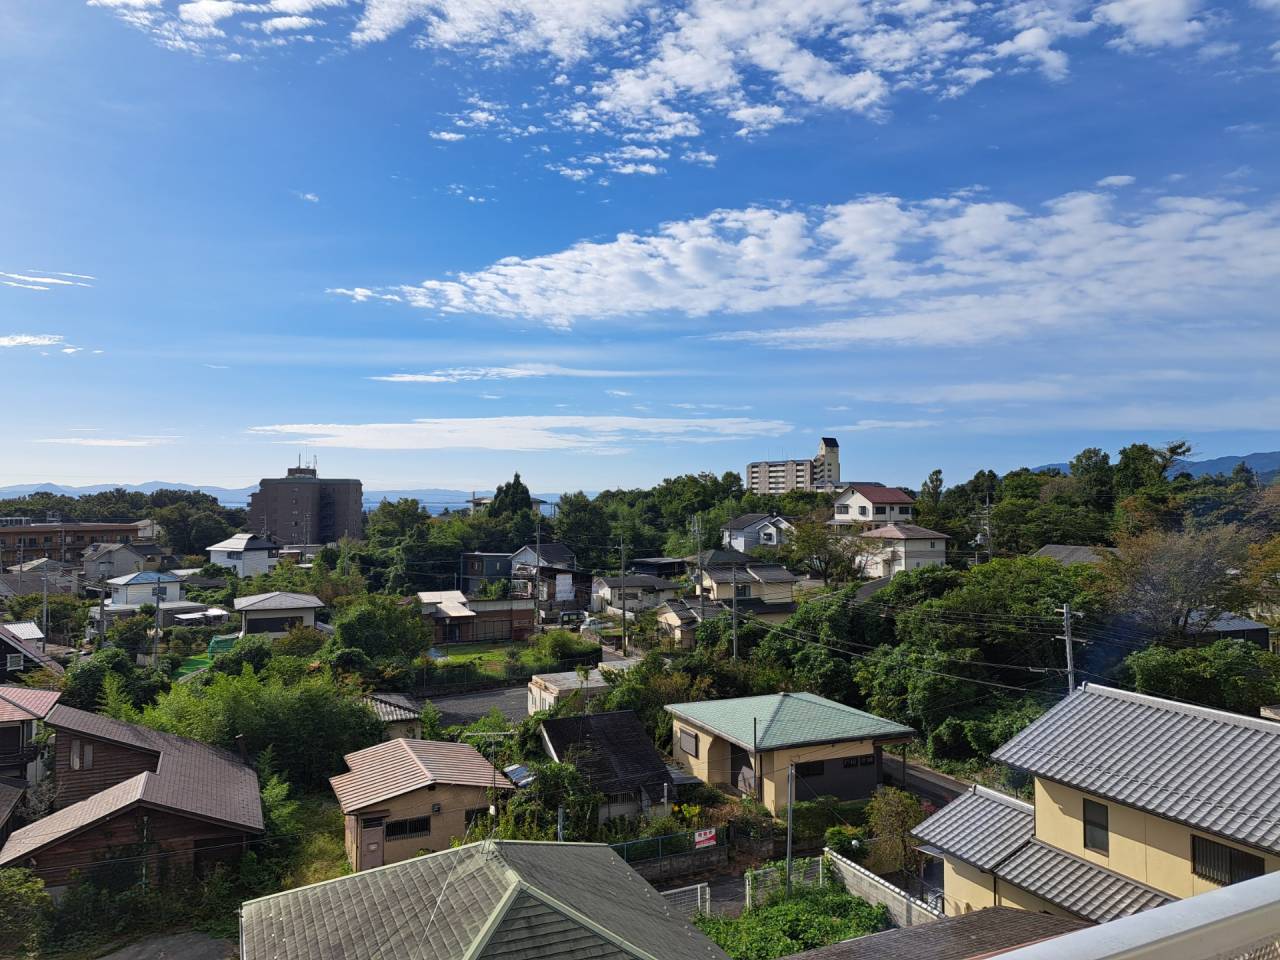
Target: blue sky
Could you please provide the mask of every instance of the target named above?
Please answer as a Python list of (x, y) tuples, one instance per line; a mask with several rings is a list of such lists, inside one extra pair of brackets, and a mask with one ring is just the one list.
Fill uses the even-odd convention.
[(739, 469), (749, 459), (813, 455), (820, 434), (839, 436), (846, 478), (916, 484), (937, 465), (955, 482), (975, 472), (1065, 459), (1082, 447), (1187, 438), (1203, 457), (1280, 448), (1280, 321), (1280, 1), (1214, 5), (1196, 0), (1023, 0), (979, 6), (964, 0), (701, 0), (666, 6), (627, 0), (194, 0), (7, 1), (0, 9), (4, 150), (0, 151), (0, 366), (8, 402), (0, 483), (172, 480), (234, 486), (276, 473), (302, 452), (318, 455), (322, 474), (362, 477), (368, 487), (491, 487), (519, 468), (537, 490), (647, 485), (682, 471)]

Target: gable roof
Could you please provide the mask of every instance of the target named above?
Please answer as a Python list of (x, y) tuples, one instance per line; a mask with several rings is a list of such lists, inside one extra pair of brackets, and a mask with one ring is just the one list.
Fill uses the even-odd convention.
[(1100, 564), (1103, 560), (1105, 554), (1113, 554), (1117, 551), (1112, 547), (1057, 544), (1046, 544), (1031, 554), (1032, 557), (1053, 559), (1064, 565), (1081, 563), (1088, 564)]
[(412, 698), (405, 694), (391, 691), (377, 691), (360, 698), (367, 703), (383, 723), (402, 721), (416, 721), (420, 719), (421, 709)]
[(787, 960), (973, 960), (1024, 945), (1050, 939), (1091, 925), (1086, 921), (1004, 906), (995, 906), (915, 926), (888, 930), (791, 955)]
[(807, 692), (785, 693), (668, 705), (664, 708), (674, 715), (736, 743), (745, 749), (772, 750), (795, 745), (870, 739), (901, 739), (915, 736), (915, 730), (897, 723)]
[(33, 621), (18, 621), (16, 622), (0, 624), (0, 628), (10, 635), (18, 639), (29, 642), (37, 642), (44, 639), (44, 635), (40, 627)]
[(1050, 780), (1273, 853), (1280, 853), (1280, 723), (1086, 683), (994, 752), (993, 758)]
[(528, 544), (521, 548), (517, 553), (527, 550), (544, 565), (569, 567), (573, 565), (576, 559), (575, 555), (569, 547), (560, 542), (550, 541), (539, 544)]
[(679, 585), (672, 581), (649, 574), (628, 573), (624, 576), (604, 577), (595, 578), (611, 589), (616, 589), (626, 587), (637, 587), (642, 589), (661, 590), (674, 590)]
[(683, 558), (687, 565), (697, 565), (700, 561), (704, 569), (735, 565), (744, 567), (750, 563), (758, 562), (750, 555), (735, 549), (727, 548), (715, 548), (702, 551)]
[(667, 904), (666, 900), (604, 844), (487, 840), (244, 903), (241, 912), (241, 960), (373, 960), (377, 957), (405, 960), (451, 960), (501, 958), (509, 960), (727, 960), (727, 956)]
[(224, 540), (207, 547), (205, 552), (216, 550), (221, 551), (257, 551), (279, 549), (279, 544), (267, 537), (252, 533), (238, 533)]
[(350, 771), (330, 778), (330, 784), (344, 813), (438, 783), (514, 789), (514, 785), (470, 744), (399, 738), (360, 750), (344, 756)]
[(235, 598), (234, 610), (284, 610), (324, 608), (324, 603), (313, 595), (280, 591)]
[[(662, 801), (665, 788), (673, 785), (670, 772), (635, 712), (630, 710), (608, 712), (548, 719), (541, 724), (544, 741), (553, 759), (559, 762), (571, 762), (586, 778), (593, 788), (606, 795), (642, 790), (653, 800)], [(668, 796), (675, 798), (673, 789)]]
[(81, 554), (82, 558), (88, 560), (96, 559), (106, 554), (122, 550), (126, 550), (133, 553), (141, 559), (143, 555), (133, 543), (113, 543), (99, 542), (89, 545)]
[(1031, 839), (1034, 834), (1034, 807), (1029, 803), (981, 786), (974, 786), (918, 825), (912, 832), (916, 838), (982, 870), (989, 871)]
[(107, 582), (114, 585), (126, 585), (150, 583), (166, 583), (181, 582), (182, 578), (170, 572), (143, 570), (111, 578)]
[(746, 513), (730, 520), (722, 529), (733, 531), (736, 530), (743, 530), (770, 519), (772, 515), (767, 513)]
[(59, 704), (50, 711), (45, 722), (56, 730), (118, 744), (157, 756), (156, 771), (145, 771), (14, 832), (0, 851), (0, 865), (22, 859), (138, 802), (256, 833), (264, 829), (257, 773), (232, 753), (194, 740), (127, 723)]
[(906, 492), (896, 487), (888, 487), (871, 483), (853, 483), (848, 485), (838, 500), (850, 494), (858, 493), (873, 504), (900, 504), (909, 505), (915, 503), (915, 498)]
[(948, 535), (916, 525), (891, 522), (881, 527), (863, 532), (860, 536), (866, 538), (871, 538), (905, 540), (947, 540), (951, 539)]
[(28, 659), (57, 675), (62, 675), (65, 671), (64, 667), (54, 659), (39, 649), (35, 642), (16, 635), (10, 628), (21, 625), (10, 624), (0, 624), (0, 642), (21, 653)]
[(0, 685), (0, 722), (25, 721), (45, 718), (61, 696), (60, 691), (40, 689), (12, 684)]

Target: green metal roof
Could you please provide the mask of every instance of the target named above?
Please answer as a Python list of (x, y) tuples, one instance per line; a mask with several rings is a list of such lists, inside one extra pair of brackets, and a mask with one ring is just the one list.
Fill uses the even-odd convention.
[(916, 733), (912, 728), (810, 693), (785, 692), (759, 696), (668, 705), (666, 709), (674, 715), (736, 743), (746, 749), (771, 750), (805, 744), (868, 739), (911, 737)]

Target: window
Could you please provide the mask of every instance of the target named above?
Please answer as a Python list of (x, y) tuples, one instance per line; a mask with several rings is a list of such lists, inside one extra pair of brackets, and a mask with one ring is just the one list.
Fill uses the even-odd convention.
[(835, 508), (835, 513), (838, 515), (847, 515), (849, 512), (849, 506), (846, 504), (838, 504)]
[(430, 835), (430, 826), (431, 820), (430, 816), (425, 816), (385, 822), (385, 839), (389, 840), (410, 838)]
[(682, 729), (680, 733), (680, 746), (682, 751), (693, 758), (699, 758), (699, 738), (698, 734), (692, 731)]
[(1109, 851), (1108, 808), (1106, 805), (1086, 798), (1083, 802), (1084, 836), (1084, 848), (1106, 855)]
[(84, 770), (91, 770), (93, 767), (93, 744), (90, 742), (86, 742), (82, 745), (81, 758), (82, 762), (81, 765)]
[(747, 599), (751, 598), (751, 584), (737, 584), (735, 587), (735, 595), (740, 599)]
[(1265, 871), (1264, 861), (1260, 857), (1193, 834), (1192, 839), (1192, 868), (1195, 875), (1225, 886), (1263, 875)]
[(362, 817), (361, 824), (361, 829), (375, 829), (382, 826), (386, 818), (382, 816)]
[(877, 516), (881, 516), (886, 514), (886, 507), (882, 506), (874, 506), (874, 514)]
[(81, 741), (78, 739), (72, 739), (70, 745), (70, 766), (72, 770), (77, 770), (81, 769)]
[(911, 506), (899, 506), (899, 513), (902, 515), (911, 515)]
[(937, 547), (936, 541), (930, 541), (930, 549), (936, 549), (936, 545)]
[(796, 764), (795, 768), (797, 775), (805, 778), (820, 777), (824, 774), (824, 760), (814, 761)]
[(868, 516), (868, 511), (866, 505), (860, 505), (858, 508), (859, 515), (864, 517)]
[(24, 658), (22, 653), (14, 654), (11, 653), (6, 656), (6, 669), (9, 671), (21, 671), (23, 668)]

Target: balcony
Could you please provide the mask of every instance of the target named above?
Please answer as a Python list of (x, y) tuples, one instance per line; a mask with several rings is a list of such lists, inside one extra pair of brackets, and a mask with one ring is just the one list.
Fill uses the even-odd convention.
[(39, 748), (34, 744), (28, 744), (22, 748), (15, 750), (9, 747), (0, 747), (0, 768), (23, 766), (35, 760), (39, 754)]

